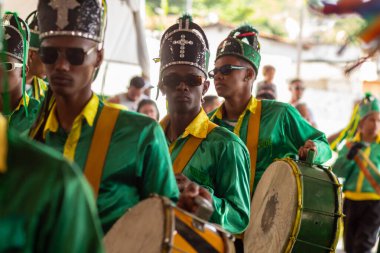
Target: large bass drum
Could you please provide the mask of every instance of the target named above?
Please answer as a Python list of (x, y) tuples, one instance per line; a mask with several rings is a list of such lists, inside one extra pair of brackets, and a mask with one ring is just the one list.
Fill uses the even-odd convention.
[(163, 252), (182, 253), (194, 253), (198, 252), (217, 253), (234, 253), (235, 251), (232, 236), (217, 226), (206, 222), (174, 206), (168, 199), (161, 197), (153, 197), (139, 203), (120, 218), (106, 235), (104, 239), (105, 247), (107, 253), (125, 253), (129, 252), (138, 253), (159, 253)]
[(335, 252), (341, 227), (342, 211), (342, 189), (335, 175), (328, 168), (317, 166), (287, 158), (278, 160), (271, 164), (264, 173), (256, 189), (252, 202), (250, 223), (244, 235), (244, 248), (246, 253), (281, 253), (285, 252), (310, 253)]

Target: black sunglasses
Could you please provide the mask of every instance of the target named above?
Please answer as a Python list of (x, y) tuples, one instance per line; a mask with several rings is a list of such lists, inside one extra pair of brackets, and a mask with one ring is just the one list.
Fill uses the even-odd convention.
[(8, 71), (12, 71), (17, 68), (22, 68), (23, 66), (23, 64), (21, 63), (7, 62), (3, 62), (2, 65), (3, 66), (5, 71), (10, 72)]
[(95, 47), (92, 47), (86, 51), (84, 49), (80, 48), (75, 48), (67, 47), (69, 48), (47, 47), (40, 47), (39, 52), (40, 57), (42, 62), (45, 64), (54, 64), (57, 60), (60, 52), (64, 51), (64, 54), (68, 62), (72, 65), (82, 65), (84, 61), (86, 56), (92, 53), (97, 47), (97, 45), (93, 46)]
[(190, 74), (183, 76), (181, 76), (177, 74), (170, 74), (163, 77), (162, 80), (163, 85), (164, 85), (170, 88), (175, 88), (182, 82), (186, 84), (186, 85), (190, 87), (193, 86), (199, 86), (203, 83), (203, 79), (202, 76), (194, 75), (195, 74)]
[(240, 70), (247, 69), (247, 67), (234, 65), (227, 64), (229, 65), (224, 65), (219, 68), (215, 68), (208, 73), (209, 78), (214, 78), (217, 73), (219, 72), (223, 75), (228, 75), (234, 70)]

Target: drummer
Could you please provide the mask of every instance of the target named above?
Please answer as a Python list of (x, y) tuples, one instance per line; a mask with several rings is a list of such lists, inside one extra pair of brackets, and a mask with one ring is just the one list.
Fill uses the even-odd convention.
[[(373, 187), (361, 171), (355, 161), (347, 159), (347, 154), (353, 149), (357, 148), (357, 143), (367, 144), (361, 149), (364, 153), (377, 168), (380, 173), (380, 102), (374, 97), (368, 94), (362, 101), (359, 106), (359, 112), (360, 120), (357, 133), (351, 143), (353, 144), (351, 150), (346, 146), (339, 152), (339, 156), (333, 168), (336, 175), (345, 179), (343, 191), (345, 196), (344, 205), (345, 222), (344, 223), (344, 245), (347, 253), (370, 253), (376, 242), (380, 225), (380, 195), (375, 191)], [(380, 185), (380, 177), (371, 171), (372, 178)]]
[(214, 209), (210, 222), (219, 224), (228, 231), (235, 234), (243, 232), (249, 223), (250, 208), (249, 185), (249, 154), (243, 142), (235, 135), (224, 128), (218, 126), (210, 121), (201, 106), (202, 96), (208, 91), (207, 71), (209, 56), (208, 41), (202, 29), (196, 23), (192, 22), (191, 16), (185, 15), (179, 19), (178, 23), (168, 28), (161, 39), (160, 58), (161, 66), (159, 88), (166, 96), (168, 107), (168, 114), (161, 122), (170, 152), (175, 174), (181, 173), (180, 182), (185, 177), (201, 185), (205, 195), (211, 195)]
[(209, 114), (210, 119), (215, 123), (228, 129), (238, 135), (247, 146), (250, 154), (251, 169), (250, 188), (252, 195), (265, 169), (277, 158), (299, 155), (299, 159), (305, 159), (309, 150), (316, 151), (315, 164), (322, 164), (331, 157), (331, 151), (324, 134), (314, 128), (302, 118), (295, 108), (287, 104), (271, 100), (257, 100), (252, 95), (253, 84), (257, 76), (261, 60), (260, 49), (260, 44), (258, 40), (258, 31), (251, 26), (245, 25), (239, 27), (231, 32), (226, 39), (221, 42), (217, 50), (215, 68), (209, 72), (209, 77), (214, 79), (215, 88), (219, 96), (224, 98), (225, 102), (217, 109)]
[(106, 105), (91, 89), (91, 85), (103, 59), (103, 38), (105, 23), (105, 16), (103, 7), (98, 0), (85, 0), (69, 5), (66, 1), (40, 0), (38, 7), (38, 15), (41, 43), (40, 52), (41, 60), (45, 65), (52, 95), (44, 100), (44, 105), (36, 124), (30, 133), (33, 138), (61, 152), (67, 159), (76, 163), (90, 182), (97, 197), (97, 206), (104, 234), (130, 208), (153, 193), (168, 197), (175, 202), (178, 198), (178, 187), (171, 167), (171, 163), (163, 132), (159, 125), (152, 119)]

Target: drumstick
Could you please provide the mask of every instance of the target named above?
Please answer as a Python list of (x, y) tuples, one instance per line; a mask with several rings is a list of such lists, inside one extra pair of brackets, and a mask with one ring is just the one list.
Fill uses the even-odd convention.
[(380, 187), (374, 179), (367, 168), (366, 167), (361, 159), (358, 155), (355, 155), (354, 158), (354, 160), (359, 167), (360, 169), (363, 173), (365, 177), (369, 182), (376, 192), (376, 193), (380, 195)]
[(359, 155), (360, 153), (361, 158), (365, 160), (368, 164), (371, 169), (380, 177), (380, 172), (379, 172), (377, 167), (373, 163), (365, 154), (362, 150), (358, 150)]

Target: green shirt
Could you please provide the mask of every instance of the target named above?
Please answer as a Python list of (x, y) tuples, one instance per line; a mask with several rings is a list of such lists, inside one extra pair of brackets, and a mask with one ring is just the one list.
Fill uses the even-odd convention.
[(43, 146), (23, 139), (10, 130), (8, 134), (8, 143), (7, 166), (6, 171), (0, 172), (0, 252), (22, 252), (26, 253), (39, 252), (64, 253), (83, 253), (104, 252), (102, 244), (102, 234), (91, 189), (77, 168), (72, 166), (57, 153)]
[(29, 96), (32, 97), (41, 103), (42, 103), (45, 97), (45, 93), (47, 92), (48, 87), (46, 82), (42, 79), (35, 76), (34, 76), (30, 85), (30, 88), (26, 91)]
[[(343, 186), (343, 190), (345, 193), (345, 198), (358, 201), (363, 200), (380, 200), (380, 195), (378, 195), (369, 182), (365, 177), (354, 160), (348, 160), (346, 156), (350, 149), (345, 145), (339, 153), (338, 158), (333, 166), (333, 170), (336, 175), (341, 178), (345, 179)], [(380, 173), (380, 137), (377, 142), (369, 143), (369, 146), (363, 149), (364, 154), (369, 158), (376, 167)], [(380, 177), (373, 172), (368, 166), (367, 162), (363, 161), (364, 165), (368, 168), (374, 180), (380, 185)], [(360, 138), (358, 134), (353, 141), (360, 141)]]
[(9, 120), (9, 127), (16, 130), (17, 132), (22, 133), (26, 132), (31, 128), (35, 121), (38, 115), (39, 110), (41, 105), (40, 102), (33, 98), (28, 96), (26, 96), (28, 115), (27, 117), (25, 112), (26, 108), (24, 105), (24, 102), (22, 98), (17, 108), (9, 115), (7, 115), (7, 116)]
[[(324, 133), (319, 131), (314, 128), (306, 121), (302, 117), (296, 109), (290, 105), (272, 100), (262, 100), (262, 106), (260, 122), (259, 135), (257, 154), (256, 171), (254, 181), (254, 190), (266, 169), (276, 158), (281, 158), (298, 155), (298, 150), (309, 139), (313, 141), (317, 146), (317, 154), (315, 160), (315, 164), (322, 164), (331, 158), (331, 151)], [(241, 130), (236, 134), (241, 138), (245, 144), (249, 135), (248, 130), (248, 124), (250, 117), (252, 111), (256, 110), (255, 103), (256, 99), (252, 98), (247, 106), (247, 108), (241, 116), (241, 122), (237, 122)], [(210, 113), (211, 120), (215, 123), (228, 129), (233, 132), (235, 127), (222, 120), (222, 106), (215, 112)], [(254, 138), (252, 135), (250, 138)]]
[[(179, 194), (175, 178), (172, 170), (170, 158), (164, 135), (161, 128), (156, 122), (149, 118), (136, 113), (121, 110), (115, 125), (105, 162), (97, 202), (98, 210), (104, 233), (108, 231), (115, 222), (129, 209), (140, 201), (155, 193), (169, 198), (176, 202)], [(75, 161), (83, 171), (85, 166), (92, 139), (97, 121), (104, 105), (95, 94), (74, 121), (73, 127), (69, 133), (65, 132), (60, 126), (56, 117), (54, 104), (44, 127), (45, 143), (62, 153), (69, 159)]]
[[(185, 143), (189, 140), (190, 136), (194, 136), (203, 140), (183, 170), (182, 173), (192, 181), (206, 188), (211, 193), (213, 201), (214, 211), (210, 221), (218, 224), (228, 231), (235, 234), (243, 232), (246, 228), (249, 222), (250, 210), (250, 194), (249, 187), (250, 169), (249, 154), (243, 142), (233, 134), (221, 127), (216, 127), (207, 135), (208, 123), (209, 120), (205, 112), (201, 110), (197, 117), (188, 125), (184, 132), (176, 141), (170, 145), (171, 157), (173, 162), (181, 153)], [(164, 128), (167, 126), (163, 120), (162, 124)]]

